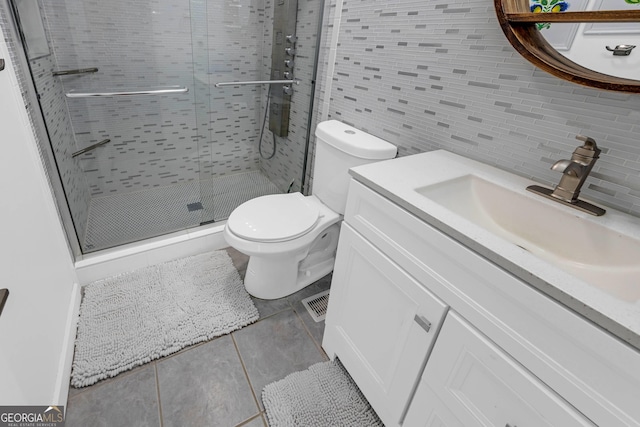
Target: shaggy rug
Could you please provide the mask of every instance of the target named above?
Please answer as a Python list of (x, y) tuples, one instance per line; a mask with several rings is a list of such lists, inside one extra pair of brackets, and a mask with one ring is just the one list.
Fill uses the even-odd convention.
[(283, 379), (265, 386), (262, 393), (262, 399), (270, 427), (331, 427), (335, 426), (384, 427), (382, 423), (347, 372), (337, 360), (335, 361), (323, 362), (313, 365), (305, 371), (292, 373)]
[(214, 251), (185, 258), (162, 263), (91, 283), (85, 287), (80, 313), (71, 378), (71, 384), (75, 387), (84, 387), (148, 362), (176, 352), (190, 345), (208, 340), (231, 332), (256, 321), (260, 315), (244, 287), (242, 281), (228, 254), (224, 251)]

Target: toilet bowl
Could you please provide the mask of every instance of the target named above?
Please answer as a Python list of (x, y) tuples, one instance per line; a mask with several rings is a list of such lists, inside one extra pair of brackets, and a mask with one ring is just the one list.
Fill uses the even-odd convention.
[(333, 120), (319, 124), (316, 130), (317, 141), (314, 168), (314, 190), (312, 195), (306, 196), (300, 193), (293, 193), (262, 196), (245, 202), (233, 211), (227, 221), (223, 235), (229, 245), (250, 257), (244, 282), (246, 290), (253, 296), (263, 299), (277, 299), (292, 294), (314, 282), (332, 271), (337, 247), (341, 221), (344, 213), (349, 179), (348, 171), (350, 167), (395, 157), (396, 147), (387, 142), (337, 121)]
[(307, 286), (332, 271), (338, 239), (341, 216), (327, 207), (314, 196), (304, 196), (300, 193), (263, 196), (248, 201), (235, 210), (229, 218), (224, 231), (225, 240), (237, 250), (250, 256), (244, 281), (246, 290), (253, 296), (264, 299), (274, 299), (289, 295)]

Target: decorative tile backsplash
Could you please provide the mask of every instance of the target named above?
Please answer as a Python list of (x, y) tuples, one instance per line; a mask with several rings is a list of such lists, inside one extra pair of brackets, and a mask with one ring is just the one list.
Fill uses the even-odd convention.
[[(385, 139), (398, 146), (400, 156), (438, 149), (445, 149), (498, 167), (549, 185), (555, 185), (560, 179), (559, 173), (549, 170), (554, 161), (568, 157), (580, 142), (574, 139), (577, 133), (594, 137), (603, 152), (582, 192), (583, 196), (640, 217), (640, 96), (592, 89), (565, 82), (538, 69), (523, 59), (509, 44), (498, 25), (492, 2), (485, 0), (421, 1), (402, 0), (395, 1), (333, 0), (327, 7), (340, 9), (336, 43), (323, 45), (324, 67), (335, 66), (330, 87), (318, 92), (322, 98), (317, 106), (328, 108), (328, 117), (340, 120)], [(325, 22), (323, 32), (332, 31), (333, 22)], [(332, 52), (336, 57), (334, 65), (325, 63)]]

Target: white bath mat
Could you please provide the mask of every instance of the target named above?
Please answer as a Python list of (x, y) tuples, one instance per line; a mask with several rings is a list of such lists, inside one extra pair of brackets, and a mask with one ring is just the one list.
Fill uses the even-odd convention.
[(336, 358), (336, 362), (323, 362), (313, 365), (307, 370), (293, 373), (281, 380), (267, 385), (262, 392), (262, 398), (270, 427), (331, 427), (336, 426), (385, 427), (362, 394), (359, 389)]
[(71, 380), (73, 387), (83, 387), (143, 364), (178, 351), (187, 346), (229, 333), (256, 321), (259, 315), (227, 253), (223, 251), (215, 251), (147, 267), (110, 278), (94, 282), (86, 286), (80, 310), (80, 315)]

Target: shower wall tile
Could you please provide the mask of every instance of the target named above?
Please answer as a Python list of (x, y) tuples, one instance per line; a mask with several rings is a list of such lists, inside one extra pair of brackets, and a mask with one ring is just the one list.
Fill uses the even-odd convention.
[(58, 68), (63, 69), (98, 67), (99, 73), (76, 76), (59, 77), (66, 91), (125, 90), (177, 85), (189, 87), (189, 93), (158, 96), (115, 97), (67, 99), (78, 147), (83, 148), (108, 137), (111, 142), (81, 157), (81, 163), (93, 197), (127, 192), (185, 182), (258, 168), (256, 132), (259, 95), (240, 90), (226, 92), (209, 86), (219, 81), (253, 80), (258, 73), (261, 54), (262, 0), (223, 1), (195, 0), (187, 2), (177, 0), (90, 2), (79, 0), (42, 0)]
[(259, 163), (257, 148), (260, 120), (261, 86), (243, 86), (216, 88), (215, 84), (219, 82), (259, 80), (261, 75), (263, 46), (261, 36), (264, 24), (264, 0), (237, 0), (221, 2), (208, 1), (206, 14), (208, 30), (208, 79), (210, 90), (208, 102), (210, 118), (208, 146), (209, 159), (205, 162), (209, 176), (217, 176), (258, 169)]
[[(557, 159), (568, 158), (579, 143), (573, 138), (577, 133), (595, 138), (604, 151), (583, 191), (583, 196), (640, 217), (640, 146), (637, 138), (640, 113), (640, 96), (592, 89), (562, 81), (530, 65), (510, 46), (498, 25), (492, 3), (485, 0), (463, 0), (418, 2), (410, 0), (389, 1), (337, 0), (340, 16), (337, 43), (324, 47), (323, 54), (327, 59), (335, 49), (335, 59), (330, 88), (319, 91), (320, 105), (329, 105), (329, 118), (337, 119), (387, 140), (398, 146), (400, 156), (438, 149), (445, 149), (537, 181), (546, 185), (555, 185), (561, 177), (549, 167)], [(330, 31), (330, 23), (325, 23), (324, 31)]]
[[(98, 73), (73, 76), (59, 77), (66, 91), (129, 90), (174, 85), (185, 86), (191, 89), (189, 93), (182, 95), (84, 98), (67, 100), (79, 149), (106, 138), (112, 139), (110, 143), (95, 150), (81, 161), (93, 196), (139, 190), (139, 186), (133, 185), (142, 167), (155, 187), (163, 184), (162, 174), (169, 168), (176, 182), (195, 180), (198, 175), (198, 170), (178, 168), (178, 162), (158, 162), (156, 168), (147, 161), (151, 158), (174, 159), (191, 150), (197, 151), (196, 126), (194, 110), (193, 74), (190, 15), (187, 3), (175, 1), (127, 2), (88, 2), (80, 0), (43, 0), (46, 18), (51, 34), (57, 65), (61, 69), (99, 67)], [(114, 179), (104, 181), (103, 176), (110, 176)]]
[[(294, 76), (302, 82), (293, 86), (294, 92), (291, 98), (291, 104), (289, 122), (289, 133), (287, 137), (275, 137), (268, 130), (268, 120), (262, 140), (263, 153), (268, 156), (273, 152), (273, 140), (276, 140), (277, 153), (274, 158), (267, 160), (261, 159), (261, 167), (265, 174), (283, 191), (287, 191), (293, 180), (292, 191), (300, 191), (305, 152), (311, 96), (314, 89), (314, 73), (316, 54), (316, 46), (319, 41), (319, 18), (322, 13), (320, 0), (298, 0), (297, 22), (296, 29), (297, 40), (295, 48), (296, 52), (294, 63)], [(273, 10), (273, 1), (266, 0), (265, 12), (267, 16), (263, 37), (264, 43), (262, 76), (265, 80), (270, 78)], [(271, 90), (279, 90), (281, 86), (273, 86)]]

